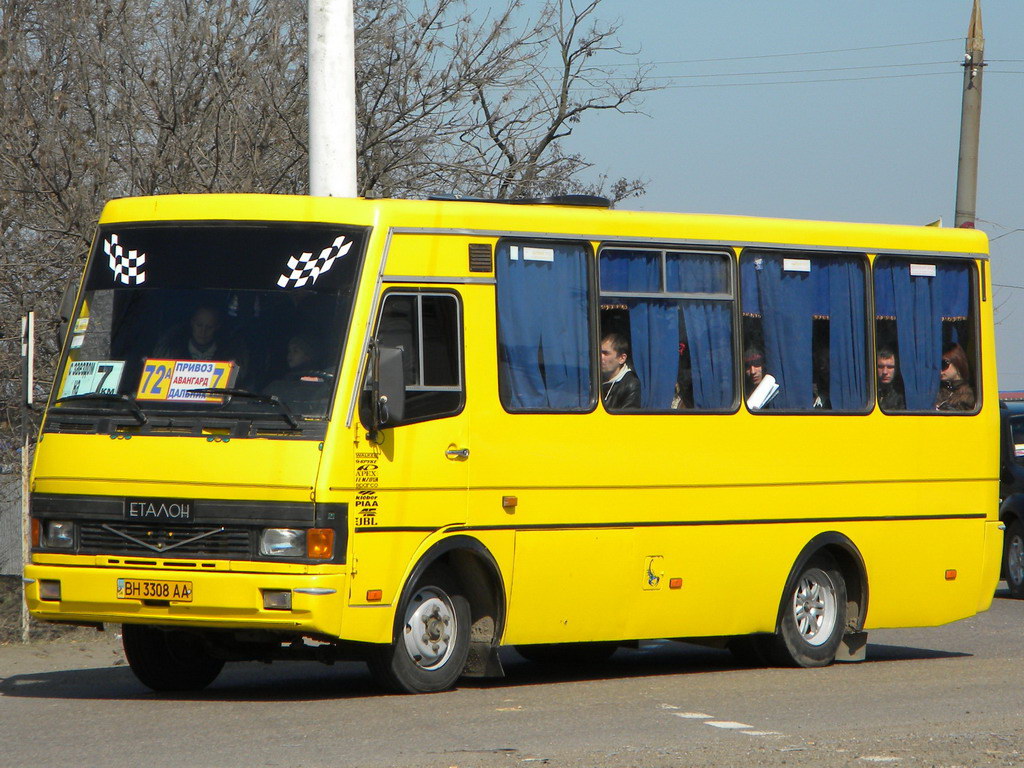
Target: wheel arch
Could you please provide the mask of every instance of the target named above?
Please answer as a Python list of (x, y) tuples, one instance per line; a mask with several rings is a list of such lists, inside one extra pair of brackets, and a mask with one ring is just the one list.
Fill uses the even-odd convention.
[(822, 552), (830, 554), (835, 560), (846, 584), (847, 596), (847, 623), (845, 633), (859, 632), (863, 629), (868, 607), (869, 592), (866, 566), (859, 550), (849, 537), (837, 531), (828, 531), (817, 535), (807, 542), (794, 561), (780, 595), (775, 625), (776, 633), (780, 630), (781, 622), (787, 607), (787, 598), (803, 568), (814, 556)]
[(999, 520), (1004, 523), (1007, 527), (1015, 520), (1024, 519), (1024, 494), (1018, 493), (1009, 496), (1003, 500), (999, 510)]
[(497, 562), (490, 550), (476, 538), (463, 534), (457, 534), (436, 542), (425, 551), (410, 572), (402, 588), (396, 610), (392, 641), (396, 641), (400, 618), (404, 612), (406, 604), (419, 581), (434, 566), (444, 566), (456, 578), (471, 607), (470, 653), (464, 673), (469, 676), (502, 676), (502, 671), (498, 659), (497, 648), (504, 629), (506, 610), (504, 582)]

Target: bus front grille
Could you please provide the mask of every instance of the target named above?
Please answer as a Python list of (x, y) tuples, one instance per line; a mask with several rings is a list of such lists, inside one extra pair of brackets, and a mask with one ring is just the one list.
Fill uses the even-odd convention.
[(82, 524), (79, 531), (78, 552), (82, 554), (134, 555), (149, 556), (223, 558), (251, 558), (254, 554), (255, 533), (252, 529), (240, 526), (215, 526), (163, 527), (134, 524), (108, 524), (91, 522)]

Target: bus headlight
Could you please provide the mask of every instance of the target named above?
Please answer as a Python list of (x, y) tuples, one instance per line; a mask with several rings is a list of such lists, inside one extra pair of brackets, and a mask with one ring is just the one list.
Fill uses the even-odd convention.
[(46, 521), (43, 526), (42, 546), (50, 548), (69, 549), (74, 546), (74, 523), (66, 521)]
[(306, 531), (302, 529), (268, 528), (263, 531), (260, 541), (260, 553), (265, 556), (288, 557), (306, 557)]

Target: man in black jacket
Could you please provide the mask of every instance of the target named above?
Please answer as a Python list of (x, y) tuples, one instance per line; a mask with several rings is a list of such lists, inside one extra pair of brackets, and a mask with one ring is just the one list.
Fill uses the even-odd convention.
[(906, 410), (905, 398), (898, 381), (897, 376), (898, 369), (895, 354), (892, 349), (883, 347), (877, 353), (878, 398), (879, 404), (883, 411)]
[(600, 350), (600, 361), (602, 380), (601, 391), (606, 410), (640, 409), (641, 404), (640, 383), (638, 377), (626, 364), (629, 353), (629, 343), (623, 335), (611, 332), (602, 339)]

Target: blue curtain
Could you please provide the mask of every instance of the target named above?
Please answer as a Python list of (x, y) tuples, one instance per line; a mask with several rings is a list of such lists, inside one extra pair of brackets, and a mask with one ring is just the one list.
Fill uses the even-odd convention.
[(937, 266), (937, 289), (940, 293), (941, 311), (943, 318), (949, 320), (964, 319), (969, 315), (970, 292), (971, 286), (970, 273), (973, 269), (973, 264), (943, 263)]
[[(641, 384), (641, 407), (646, 410), (665, 410), (670, 408), (679, 372), (680, 312), (685, 325), (690, 353), (694, 407), (701, 410), (723, 410), (732, 405), (734, 393), (734, 378), (731, 303), (727, 301), (622, 297), (629, 310), (633, 367)], [(607, 294), (638, 292), (729, 293), (729, 259), (721, 254), (667, 253), (665, 282), (662, 286), (660, 253), (656, 251), (608, 250), (601, 252), (601, 291)]]
[(600, 290), (605, 293), (628, 292), (642, 292), (655, 293), (661, 291), (660, 251), (634, 251), (618, 249), (608, 249), (601, 252), (600, 267)]
[(829, 340), (829, 394), (832, 410), (862, 410), (867, 403), (868, 395), (865, 326), (866, 322), (865, 299), (866, 294), (864, 264), (861, 260), (833, 258), (816, 262), (814, 266), (826, 275), (828, 284)]
[(757, 285), (764, 337), (767, 373), (774, 376), (780, 389), (772, 404), (773, 408), (783, 410), (801, 410), (811, 408), (813, 401), (812, 359), (813, 311), (815, 293), (810, 272), (783, 271), (783, 259), (781, 255), (765, 254), (751, 257)]
[(646, 410), (669, 410), (674, 395), (679, 363), (679, 313), (677, 301), (643, 299), (628, 301), (632, 348), (633, 368), (639, 378), (641, 389), (641, 409)]
[(892, 296), (893, 306), (881, 308), (878, 314), (896, 317), (899, 366), (904, 385), (907, 410), (932, 410), (938, 390), (942, 344), (942, 306), (940, 281), (934, 277), (911, 277), (909, 261), (883, 260), (875, 261), (876, 296)]
[[(678, 373), (679, 323), (677, 302), (657, 299), (627, 299), (626, 303), (629, 309), (632, 366), (640, 381), (641, 393), (641, 409), (646, 410), (666, 410), (670, 408)], [(661, 252), (610, 250), (602, 253), (601, 264), (601, 291), (616, 292), (661, 292)]]
[[(733, 403), (734, 383), (733, 344), (731, 302), (704, 300), (686, 300), (681, 302), (690, 354), (694, 408), (700, 410), (720, 410), (728, 408)], [(718, 254), (686, 254), (682, 259), (669, 259), (666, 269), (667, 288), (671, 291), (702, 293), (710, 292), (727, 293), (729, 289), (728, 278), (728, 261)]]
[(525, 247), (541, 247), (551, 252), (552, 261), (524, 259), (523, 246), (503, 244), (498, 248), (496, 268), (499, 342), (503, 398), (508, 407), (515, 410), (537, 410), (580, 411), (589, 410), (593, 398), (591, 390), (592, 374), (588, 306), (587, 254), (582, 248), (570, 245), (539, 246), (535, 243)]
[[(969, 314), (971, 280), (970, 275), (974, 265), (966, 263), (901, 260), (897, 261), (885, 258), (876, 260), (876, 265), (881, 265), (885, 268), (897, 264), (909, 272), (909, 263), (934, 264), (936, 271), (935, 278), (922, 278), (935, 280), (934, 290), (938, 292), (939, 310), (942, 317), (948, 320), (965, 319)], [(880, 281), (876, 280), (875, 291), (875, 302), (876, 316), (880, 318), (896, 317), (896, 298), (891, 280)]]

